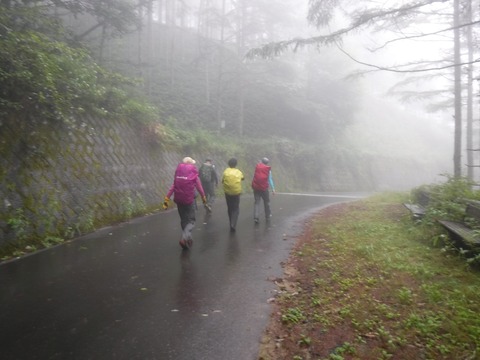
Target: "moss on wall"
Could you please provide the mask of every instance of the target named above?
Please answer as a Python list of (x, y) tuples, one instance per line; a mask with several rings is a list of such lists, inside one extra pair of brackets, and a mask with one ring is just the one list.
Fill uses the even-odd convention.
[(0, 206), (0, 248), (23, 247), (27, 241), (40, 243), (47, 238), (58, 238), (67, 239), (113, 222), (125, 220), (137, 215), (159, 208), (166, 182), (170, 179), (170, 172), (165, 173), (164, 168), (173, 168), (178, 158), (169, 166), (170, 161), (158, 146), (146, 143), (138, 135), (138, 125), (124, 119), (117, 120), (113, 123), (103, 119), (85, 118), (63, 127), (33, 121), (28, 123), (27, 119), (5, 119), (0, 125), (0, 195), (4, 202)]

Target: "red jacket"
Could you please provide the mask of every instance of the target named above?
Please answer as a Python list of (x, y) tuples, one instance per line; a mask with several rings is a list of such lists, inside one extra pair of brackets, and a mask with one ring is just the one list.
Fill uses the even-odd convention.
[(269, 187), (269, 182), (268, 180), (271, 168), (271, 167), (262, 163), (258, 163), (255, 169), (255, 171), (252, 183), (252, 188), (255, 190), (259, 190), (264, 191), (268, 189)]
[(195, 165), (191, 164), (181, 163), (176, 168), (174, 181), (170, 189), (166, 195), (169, 199), (174, 192), (174, 202), (178, 204), (188, 205), (193, 204), (195, 197), (195, 188), (203, 198), (205, 194), (198, 175), (198, 170)]

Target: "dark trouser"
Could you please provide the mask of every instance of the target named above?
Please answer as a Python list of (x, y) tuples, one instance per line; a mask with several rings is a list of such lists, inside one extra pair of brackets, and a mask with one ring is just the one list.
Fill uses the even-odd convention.
[(230, 227), (234, 229), (236, 228), (237, 221), (238, 219), (239, 213), (240, 195), (231, 195), (225, 194), (226, 202), (227, 203), (228, 215), (230, 223)]
[(263, 198), (264, 206), (265, 216), (267, 220), (270, 218), (271, 214), (270, 203), (269, 195), (269, 191), (268, 189), (263, 191), (261, 190), (254, 190), (254, 219), (259, 219), (260, 207), (260, 203)]
[(202, 186), (204, 190), (206, 196), (207, 202), (209, 205), (213, 204), (213, 203), (215, 199), (215, 187), (213, 182), (202, 182)]
[(195, 204), (186, 205), (184, 204), (177, 204), (178, 214), (179, 212), (180, 217), (182, 232), (182, 239), (187, 240), (193, 238), (191, 233), (194, 227), (196, 219), (195, 216)]

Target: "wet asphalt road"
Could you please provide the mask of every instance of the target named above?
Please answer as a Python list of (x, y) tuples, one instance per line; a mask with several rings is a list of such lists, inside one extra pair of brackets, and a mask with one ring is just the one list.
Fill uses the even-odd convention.
[(314, 210), (332, 203), (354, 200), (356, 196), (342, 195), (310, 196), (278, 193), (272, 200), (272, 219), (269, 225), (262, 221), (258, 226), (253, 223), (253, 196), (242, 195), (240, 215), (236, 233), (230, 234), (224, 198), (218, 198), (213, 208), (213, 214), (206, 220), (204, 208), (198, 209), (193, 248), (183, 252), (178, 243), (180, 232), (178, 215), (176, 209), (133, 220), (117, 226), (106, 228), (63, 245), (17, 260), (0, 265), (0, 360), (63, 359), (106, 359), (245, 360), (256, 359), (260, 341), (271, 311), (268, 299), (274, 296), (276, 287), (271, 280), (282, 275), (281, 261), (286, 260), (305, 217)]

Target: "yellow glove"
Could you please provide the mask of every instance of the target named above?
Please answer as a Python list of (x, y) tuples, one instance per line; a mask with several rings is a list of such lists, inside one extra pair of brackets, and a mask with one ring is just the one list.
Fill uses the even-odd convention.
[(211, 207), (207, 202), (207, 200), (205, 196), (203, 196), (202, 199), (203, 204), (208, 213), (211, 213), (212, 212), (212, 208)]
[(168, 209), (169, 204), (169, 200), (171, 200), (167, 197), (165, 197), (164, 200), (163, 204), (163, 208), (164, 210)]

